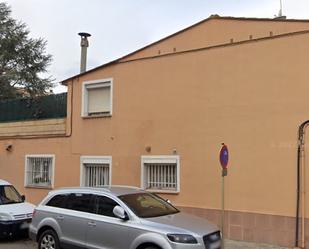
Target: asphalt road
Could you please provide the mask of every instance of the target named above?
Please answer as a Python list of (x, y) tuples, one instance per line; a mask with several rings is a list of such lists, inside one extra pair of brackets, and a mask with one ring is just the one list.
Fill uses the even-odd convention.
[[(244, 242), (226, 240), (225, 247), (225, 249), (287, 249), (289, 248), (282, 247), (278, 247), (270, 245)], [(13, 240), (0, 241), (0, 249), (35, 249), (37, 248), (37, 244), (33, 242), (28, 239), (17, 239)]]
[(37, 248), (37, 244), (28, 239), (13, 239), (11, 240), (4, 240), (0, 241), (0, 248), (3, 249), (35, 249)]

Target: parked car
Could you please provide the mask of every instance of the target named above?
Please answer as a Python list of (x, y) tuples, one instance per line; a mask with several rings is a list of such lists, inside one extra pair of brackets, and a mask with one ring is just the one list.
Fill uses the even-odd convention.
[(30, 237), (38, 242), (38, 249), (80, 248), (86, 248), (95, 249), (102, 248), (125, 249), (185, 249), (189, 248), (202, 249), (219, 249), (221, 245), (221, 235), (217, 227), (205, 219), (199, 218), (180, 211), (169, 203), (158, 196), (137, 188), (116, 186), (105, 188), (70, 188), (52, 191), (36, 208), (29, 231)]
[(4, 238), (10, 236), (22, 233), (28, 233), (27, 231), (32, 218), (33, 211), (35, 206), (29, 203), (25, 202), (25, 195), (20, 195), (13, 185), (6, 181), (0, 179), (0, 238)]

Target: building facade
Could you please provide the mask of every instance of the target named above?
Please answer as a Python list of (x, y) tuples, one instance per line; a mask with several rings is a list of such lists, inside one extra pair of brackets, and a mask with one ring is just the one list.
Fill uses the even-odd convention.
[[(297, 186), (297, 134), (300, 124), (309, 118), (309, 103), (308, 99), (309, 81), (308, 60), (306, 53), (309, 49), (309, 21), (295, 20), (238, 18), (211, 16), (210, 18), (122, 58), (63, 81), (68, 88), (66, 118), (19, 122), (0, 123), (0, 170), (2, 178), (14, 183), (20, 191), (25, 193), (29, 201), (38, 203), (50, 189), (68, 186), (132, 185), (156, 192), (169, 199), (179, 208), (200, 216), (206, 217), (219, 225), (221, 201), (221, 170), (219, 162), (219, 152), (222, 142), (228, 145), (230, 152), (228, 175), (225, 179), (226, 233), (228, 238), (290, 246), (295, 245)], [(300, 201), (299, 245), (309, 234), (307, 217), (309, 202), (304, 193)], [(302, 177), (302, 193), (309, 189), (309, 183), (304, 182), (309, 173), (303, 169), (300, 173)], [(302, 157), (303, 166), (308, 165), (307, 158)]]

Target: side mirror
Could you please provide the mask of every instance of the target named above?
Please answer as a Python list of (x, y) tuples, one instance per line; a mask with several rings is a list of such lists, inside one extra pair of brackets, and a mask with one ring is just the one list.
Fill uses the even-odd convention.
[(21, 198), (24, 203), (26, 199), (25, 195), (22, 195)]
[(113, 210), (113, 214), (117, 217), (123, 220), (128, 220), (128, 216), (123, 208), (119, 206), (115, 206)]

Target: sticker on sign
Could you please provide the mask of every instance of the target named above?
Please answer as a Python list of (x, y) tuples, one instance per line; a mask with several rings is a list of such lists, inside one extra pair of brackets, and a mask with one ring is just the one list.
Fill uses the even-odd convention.
[(220, 151), (220, 157), (219, 155), (220, 160), (220, 163), (222, 167), (223, 168), (227, 168), (228, 164), (229, 157), (228, 148), (223, 142), (222, 147)]

